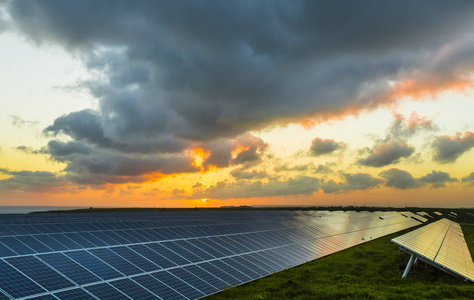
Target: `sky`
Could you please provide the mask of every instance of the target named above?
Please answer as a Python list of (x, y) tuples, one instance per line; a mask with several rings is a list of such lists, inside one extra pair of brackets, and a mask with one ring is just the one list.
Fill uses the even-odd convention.
[(0, 205), (26, 206), (203, 207), (250, 205), (326, 205), (452, 207), (474, 207), (474, 1), (179, 1), (18, 1), (0, 0)]

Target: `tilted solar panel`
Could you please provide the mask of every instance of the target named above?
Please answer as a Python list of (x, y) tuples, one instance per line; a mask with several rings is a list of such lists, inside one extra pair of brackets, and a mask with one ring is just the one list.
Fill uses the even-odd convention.
[(420, 224), (408, 212), (405, 216), (397, 212), (341, 212), (289, 211), (199, 211), (201, 212), (137, 213), (40, 214), (36, 215), (0, 215), (0, 299), (166, 299), (197, 299), (235, 285), (239, 285), (376, 238)]
[(405, 277), (408, 272), (414, 257), (418, 258), (442, 270), (474, 282), (474, 265), (461, 228), (459, 224), (447, 219), (442, 219), (435, 222), (391, 240), (402, 248), (401, 249), (412, 255), (404, 275)]

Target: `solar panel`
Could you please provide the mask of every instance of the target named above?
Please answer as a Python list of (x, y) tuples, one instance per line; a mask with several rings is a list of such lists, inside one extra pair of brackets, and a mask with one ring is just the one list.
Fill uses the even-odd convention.
[(106, 300), (113, 300), (127, 298), (126, 294), (123, 293), (107, 283), (102, 283), (93, 285), (89, 286), (86, 286), (84, 289), (88, 291), (91, 294), (99, 299)]
[(381, 212), (241, 211), (201, 211), (197, 212), (104, 213), (72, 214), (4, 215), (0, 219), (0, 299), (112, 299), (157, 299), (196, 299), (306, 262), (379, 237), (420, 224), (424, 217), (406, 212)]
[(418, 258), (444, 271), (461, 277), (474, 282), (474, 265), (461, 228), (459, 224), (447, 219), (443, 219), (393, 239), (391, 241), (399, 245), (402, 250), (412, 255), (403, 276), (406, 276), (410, 268), (414, 258)]

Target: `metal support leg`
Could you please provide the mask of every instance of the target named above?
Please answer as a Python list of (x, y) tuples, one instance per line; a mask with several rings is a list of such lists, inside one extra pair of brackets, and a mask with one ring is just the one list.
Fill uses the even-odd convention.
[(415, 259), (414, 254), (412, 254), (409, 260), (405, 270), (402, 276), (402, 278), (405, 278), (410, 270), (413, 264), (414, 260)]

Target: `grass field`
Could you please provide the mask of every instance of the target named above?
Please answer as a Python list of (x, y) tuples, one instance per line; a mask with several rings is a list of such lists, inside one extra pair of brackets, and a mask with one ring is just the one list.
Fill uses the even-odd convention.
[[(227, 299), (474, 299), (474, 284), (465, 282), (421, 262), (413, 266), (407, 278), (400, 278), (409, 259), (409, 254), (398, 252), (398, 246), (389, 241), (393, 238), (414, 229), (408, 230), (393, 234), (304, 264), (237, 287), (232, 287), (222, 292), (205, 298), (210, 300)], [(461, 223), (472, 256), (474, 256), (474, 223)]]

